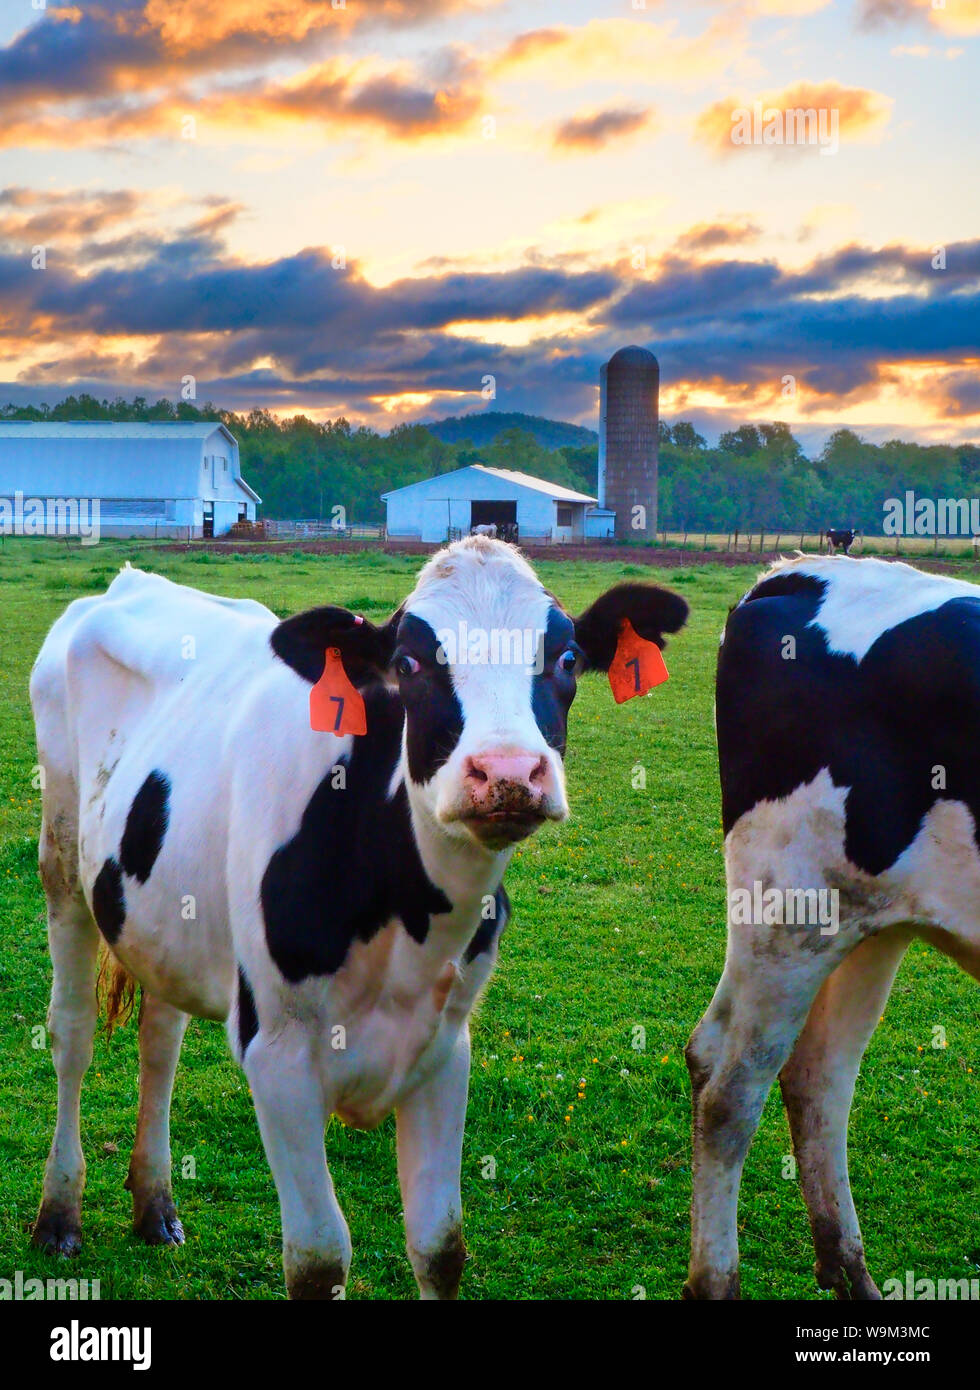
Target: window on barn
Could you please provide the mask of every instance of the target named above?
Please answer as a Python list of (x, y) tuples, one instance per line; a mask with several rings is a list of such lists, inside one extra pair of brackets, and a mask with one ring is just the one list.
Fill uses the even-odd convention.
[(573, 525), (573, 509), (571, 505), (565, 504), (557, 504), (557, 526), (571, 528)]

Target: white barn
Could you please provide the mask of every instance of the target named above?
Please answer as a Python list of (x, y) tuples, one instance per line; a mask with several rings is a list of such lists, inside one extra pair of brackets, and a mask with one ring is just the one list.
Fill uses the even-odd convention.
[(192, 538), (224, 534), (240, 519), (254, 521), (259, 498), (241, 476), (238, 442), (223, 424), (215, 422), (30, 422), (0, 421), (0, 493), (17, 525), (18, 509), (25, 518), (40, 499), (48, 516), (56, 515), (55, 502), (66, 498), (99, 501), (100, 535), (123, 537), (185, 536)]
[(517, 538), (522, 542), (566, 542), (606, 533), (595, 530), (590, 518), (597, 499), (525, 473), (474, 464), (455, 471), (416, 482), (381, 495), (387, 507), (387, 530), (390, 538), (440, 543), (452, 536), (469, 534), (475, 525), (517, 526)]

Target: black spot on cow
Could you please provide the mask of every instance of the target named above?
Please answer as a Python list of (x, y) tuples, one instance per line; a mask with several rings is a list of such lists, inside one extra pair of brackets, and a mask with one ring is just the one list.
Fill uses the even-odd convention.
[(125, 922), (126, 906), (121, 866), (110, 856), (105, 861), (94, 883), (92, 909), (98, 926), (105, 940), (112, 946), (119, 939)]
[(464, 963), (469, 964), (481, 954), (489, 949), (502, 932), (510, 917), (510, 900), (502, 884), (495, 893), (495, 910), (493, 916), (482, 920), (468, 946), (464, 955)]
[(145, 885), (159, 855), (169, 825), (169, 802), (171, 787), (169, 779), (160, 771), (150, 773), (134, 798), (127, 819), (121, 843), (120, 858), (123, 871)]
[(532, 678), (532, 710), (537, 724), (548, 744), (564, 757), (567, 734), (567, 715), (576, 693), (575, 661), (567, 669), (561, 662), (561, 658), (567, 653), (580, 658), (580, 650), (575, 640), (575, 626), (571, 618), (561, 608), (553, 606), (549, 611), (539, 663), (543, 669)]
[[(980, 746), (975, 733), (980, 721), (980, 598), (956, 598), (882, 632), (862, 660), (829, 651), (822, 627), (814, 625), (827, 584), (824, 579), (789, 573), (762, 582), (730, 615), (719, 657), (716, 710), (725, 833), (759, 801), (785, 798), (826, 768), (836, 786), (849, 788), (845, 803), (845, 851), (852, 864), (875, 876), (890, 867), (915, 838), (930, 807), (944, 799), (964, 802), (980, 827)], [(945, 786), (934, 786), (936, 767), (944, 768)]]
[(376, 684), (364, 690), (368, 734), (354, 739), (349, 760), (339, 765), (346, 774), (342, 780), (331, 767), (309, 801), (296, 836), (274, 852), (262, 880), (261, 897), (269, 953), (285, 978), (294, 984), (307, 977), (334, 973), (343, 963), (353, 940), (367, 941), (390, 920), (397, 917), (414, 940), (421, 942), (426, 939), (431, 915), (449, 912), (452, 904), (427, 877), (417, 849), (404, 781), (390, 799), (387, 791), (400, 755), (404, 712), (399, 698)]
[(258, 1032), (258, 1021), (254, 998), (249, 982), (241, 966), (238, 966), (238, 1035), (241, 1056), (244, 1055), (250, 1043)]
[[(454, 687), (446, 655), (431, 626), (415, 614), (407, 614), (399, 621), (393, 664), (407, 720), (406, 742), (410, 777), (416, 784), (425, 784), (446, 763), (457, 745), (463, 729), (463, 715)], [(418, 669), (400, 669), (406, 666), (410, 668), (417, 662)]]

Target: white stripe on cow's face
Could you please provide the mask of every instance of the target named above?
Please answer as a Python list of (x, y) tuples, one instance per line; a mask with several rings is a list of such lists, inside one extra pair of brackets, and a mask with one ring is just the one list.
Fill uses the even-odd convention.
[[(407, 711), (405, 735), (407, 778), (414, 803), (421, 803), (445, 829), (495, 849), (504, 848), (529, 834), (543, 819), (564, 819), (568, 813), (561, 754), (549, 744), (536, 718), (532, 702), (535, 672), (540, 670), (544, 636), (554, 603), (528, 564), (512, 547), (501, 542), (473, 536), (440, 553), (422, 570), (416, 588), (404, 605), (403, 628), (421, 644), (436, 637), (439, 650), (438, 693), (430, 683), (427, 697), (413, 708), (412, 680), (428, 680), (425, 671), (405, 674), (400, 684)], [(413, 762), (411, 743), (423, 729), (428, 751), (443, 741), (444, 752), (433, 772), (421, 771), (418, 752)]]

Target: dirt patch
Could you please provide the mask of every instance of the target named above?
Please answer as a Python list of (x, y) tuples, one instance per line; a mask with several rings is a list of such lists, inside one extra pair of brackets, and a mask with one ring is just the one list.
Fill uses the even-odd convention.
[[(797, 552), (791, 544), (776, 550), (729, 552), (696, 548), (666, 548), (619, 546), (607, 544), (581, 545), (528, 545), (519, 547), (529, 560), (594, 561), (641, 565), (657, 568), (673, 568), (715, 564), (726, 568), (743, 567), (763, 568), (774, 560), (791, 557)], [(391, 555), (429, 556), (440, 549), (440, 545), (409, 541), (295, 539), (286, 541), (224, 541), (162, 542), (159, 547), (169, 553), (254, 554), (258, 553), (287, 554), (298, 552), (315, 555), (378, 552)], [(976, 568), (975, 563), (969, 556), (961, 560), (933, 560), (923, 556), (902, 554), (898, 556), (882, 555), (877, 557), (891, 562), (900, 560), (922, 570), (939, 573), (958, 574), (966, 568)]]

